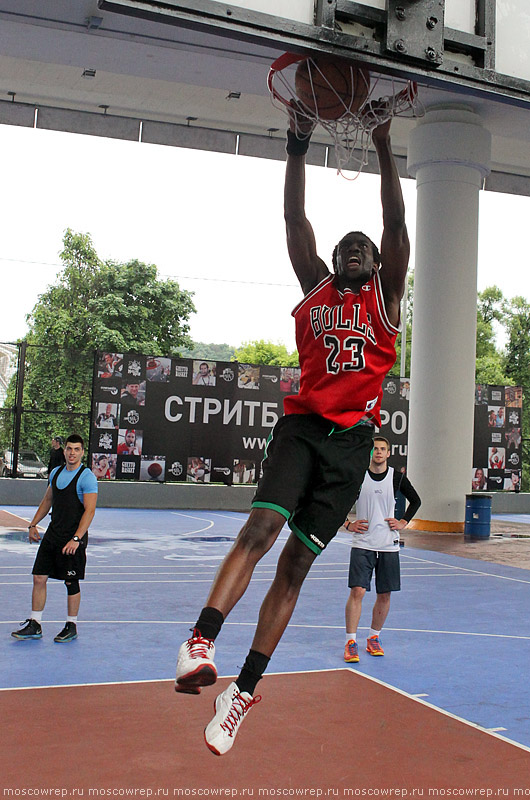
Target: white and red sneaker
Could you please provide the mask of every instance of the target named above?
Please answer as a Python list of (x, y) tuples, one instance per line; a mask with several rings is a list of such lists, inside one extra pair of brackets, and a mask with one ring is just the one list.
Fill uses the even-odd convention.
[(218, 695), (214, 704), (215, 716), (205, 729), (204, 735), (206, 744), (215, 755), (222, 755), (229, 751), (233, 745), (239, 727), (250, 708), (261, 700), (261, 696), (252, 697), (248, 692), (241, 692), (236, 683), (232, 682), (225, 691)]
[(197, 694), (201, 691), (200, 687), (214, 684), (217, 678), (217, 671), (213, 660), (215, 653), (215, 646), (213, 640), (202, 637), (197, 629), (194, 629), (192, 636), (182, 644), (179, 650), (176, 669), (175, 691), (184, 693)]

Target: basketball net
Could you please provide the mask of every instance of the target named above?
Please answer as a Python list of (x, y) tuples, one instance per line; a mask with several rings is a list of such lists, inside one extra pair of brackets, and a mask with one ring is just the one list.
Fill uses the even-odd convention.
[[(393, 77), (371, 74), (367, 79), (364, 70), (356, 70), (356, 78), (366, 82), (366, 99), (357, 110), (352, 111), (321, 70), (313, 58), (285, 52), (272, 64), (268, 76), (267, 83), (273, 104), (294, 119), (296, 136), (301, 139), (307, 138), (307, 134), (299, 125), (299, 117), (292, 113), (294, 103), (308, 119), (324, 128), (333, 140), (338, 172), (347, 178), (343, 171), (347, 169), (357, 173), (350, 179), (355, 179), (368, 162), (368, 153), (372, 138), (372, 131), (395, 116), (414, 117), (424, 116), (424, 109), (419, 101), (416, 82), (404, 80), (399, 81)], [(288, 68), (306, 59), (310, 85), (317, 76), (319, 83), (336, 96), (338, 106), (343, 106), (345, 112), (336, 119), (326, 119), (319, 114), (317, 92), (313, 90), (313, 108), (304, 103), (296, 93), (293, 71)], [(354, 81), (354, 65), (351, 69), (352, 86)], [(382, 89), (382, 94), (377, 96)]]

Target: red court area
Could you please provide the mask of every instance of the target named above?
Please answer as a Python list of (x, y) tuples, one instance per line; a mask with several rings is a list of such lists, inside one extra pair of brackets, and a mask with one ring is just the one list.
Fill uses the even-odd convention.
[[(421, 796), (448, 796), (447, 789), (476, 790), (464, 796), (513, 796), (516, 789), (529, 789), (530, 757), (529, 751), (440, 712), (350, 670), (342, 669), (333, 671), (267, 675), (258, 686), (262, 701), (251, 709), (230, 752), (219, 758), (204, 746), (203, 729), (211, 717), (214, 698), (230, 682), (224, 678), (198, 696), (176, 695), (170, 681), (1, 691), (0, 700), (4, 733), (0, 757), (3, 790), (41, 790), (32, 796), (50, 796), (46, 790), (60, 789), (63, 796), (221, 796), (244, 797), (304, 796), (339, 797), (371, 796)], [(440, 789), (440, 794), (429, 794), (427, 789)]]

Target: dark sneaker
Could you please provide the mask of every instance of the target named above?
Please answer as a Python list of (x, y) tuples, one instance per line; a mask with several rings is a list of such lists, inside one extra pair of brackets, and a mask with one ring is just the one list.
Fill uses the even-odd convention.
[[(42, 629), (40, 623), (33, 619), (28, 619), (24, 622), (28, 623), (24, 627), (17, 631), (11, 633), (12, 636), (17, 639), (38, 639), (42, 638)], [(22, 625), (25, 623), (19, 623)]]
[(54, 637), (54, 641), (59, 643), (68, 642), (73, 640), (77, 638), (77, 631), (76, 624), (72, 622), (66, 622), (64, 627), (58, 635)]

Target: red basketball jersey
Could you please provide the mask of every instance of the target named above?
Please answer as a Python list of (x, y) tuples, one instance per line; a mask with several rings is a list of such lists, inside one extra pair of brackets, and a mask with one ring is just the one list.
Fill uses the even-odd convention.
[(345, 428), (353, 426), (364, 417), (371, 418), (379, 426), (382, 394), (382, 381), (395, 362), (396, 357), (395, 342), (399, 329), (390, 323), (386, 312), (379, 274), (377, 273), (355, 294), (350, 288), (340, 292), (333, 283), (334, 275), (327, 275), (292, 311), (296, 324), (296, 337), (301, 369), (300, 394), (286, 397), (284, 401), (285, 413), (317, 414)]

